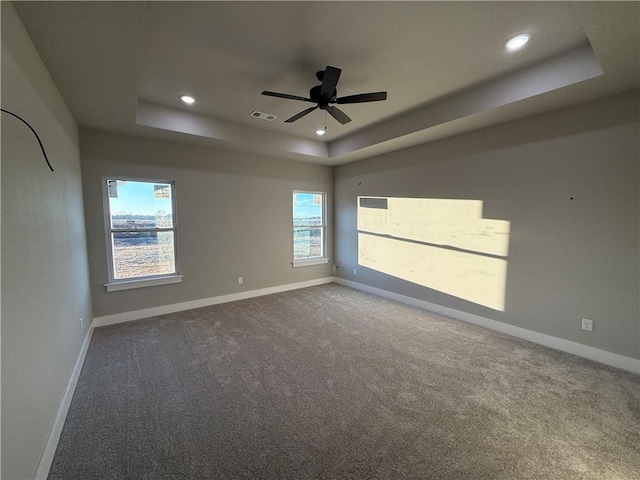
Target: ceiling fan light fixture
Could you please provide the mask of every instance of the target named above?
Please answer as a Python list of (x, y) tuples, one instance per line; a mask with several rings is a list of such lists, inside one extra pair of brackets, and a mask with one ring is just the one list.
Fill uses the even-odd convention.
[(528, 43), (531, 38), (530, 34), (520, 34), (515, 36), (508, 40), (505, 44), (505, 48), (510, 51), (515, 51), (520, 49), (524, 47)]
[(183, 102), (190, 105), (194, 103), (195, 103), (195, 98), (191, 96), (187, 95), (182, 95), (180, 98)]

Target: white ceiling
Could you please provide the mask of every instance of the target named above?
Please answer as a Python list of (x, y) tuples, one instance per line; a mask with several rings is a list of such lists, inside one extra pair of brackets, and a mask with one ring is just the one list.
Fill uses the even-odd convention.
[[(19, 15), (79, 125), (261, 152), (271, 155), (326, 164), (338, 164), (640, 86), (640, 2), (208, 2), (13, 2)], [(340, 106), (354, 121), (343, 126), (327, 115), (327, 135), (320, 140), (313, 132), (324, 125), (325, 115), (320, 109), (289, 125), (283, 121), (311, 104), (260, 95), (263, 89), (304, 96), (318, 83), (314, 73), (328, 65), (343, 69), (338, 86), (339, 96), (382, 90), (389, 92), (387, 102)], [(502, 47), (509, 37), (522, 31), (532, 34), (532, 42), (519, 52), (508, 52)], [(253, 109), (278, 116), (271, 122), (249, 117)], [(188, 92), (199, 100), (192, 106), (185, 106), (178, 97)]]

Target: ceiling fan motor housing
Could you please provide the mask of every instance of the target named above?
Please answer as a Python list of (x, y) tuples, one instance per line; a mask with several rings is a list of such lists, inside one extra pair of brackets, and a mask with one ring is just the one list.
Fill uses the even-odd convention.
[(337, 96), (337, 89), (334, 89), (333, 93), (329, 98), (323, 97), (321, 93), (321, 89), (322, 85), (318, 85), (313, 87), (312, 87), (309, 93), (309, 97), (312, 101), (317, 103), (320, 109), (325, 109), (331, 103), (335, 103)]

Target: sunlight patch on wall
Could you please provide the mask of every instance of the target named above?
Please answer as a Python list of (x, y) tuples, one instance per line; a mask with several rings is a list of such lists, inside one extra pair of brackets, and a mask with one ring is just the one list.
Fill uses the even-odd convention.
[(483, 201), (476, 200), (376, 197), (358, 197), (358, 263), (362, 266), (497, 310), (504, 311), (509, 235), (509, 221), (483, 218)]

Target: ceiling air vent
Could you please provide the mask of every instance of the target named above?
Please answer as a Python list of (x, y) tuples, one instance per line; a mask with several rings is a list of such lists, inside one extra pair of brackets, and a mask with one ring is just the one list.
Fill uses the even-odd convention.
[(257, 111), (253, 111), (250, 116), (257, 118), (263, 119), (264, 120), (271, 121), (278, 117), (274, 115)]

